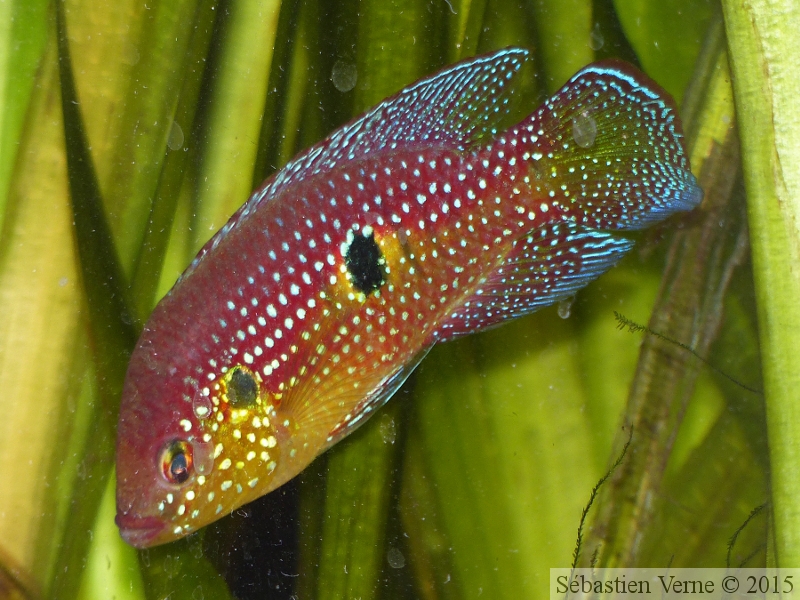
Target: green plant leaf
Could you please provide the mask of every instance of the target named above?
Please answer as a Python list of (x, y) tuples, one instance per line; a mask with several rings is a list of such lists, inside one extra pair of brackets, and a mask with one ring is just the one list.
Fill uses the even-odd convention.
[(253, 0), (244, 0), (233, 4), (219, 23), (217, 56), (210, 74), (210, 96), (204, 128), (204, 138), (209, 141), (202, 148), (196, 187), (193, 248), (196, 252), (214, 232), (221, 227), (250, 194), (262, 116), (266, 99), (272, 53), (280, 5), (280, 1), (261, 2)]
[[(195, 152), (198, 143), (194, 136), (197, 129), (194, 125), (198, 109), (200, 88), (217, 12), (217, 0), (204, 0), (199, 3), (195, 17), (195, 23), (185, 56), (184, 78), (177, 106), (173, 117), (166, 151), (154, 196), (144, 236), (134, 269), (131, 287), (137, 315), (141, 318), (146, 317), (152, 308), (165, 257), (182, 186), (190, 157), (190, 146)], [(181, 248), (179, 261), (183, 268), (185, 251)]]
[(679, 101), (689, 80), (712, 15), (712, 2), (708, 0), (665, 0), (654, 2), (647, 0), (613, 0), (624, 31), (645, 70)]
[[(65, 20), (63, 3), (57, 3), (57, 41), (67, 174), (79, 263), (90, 316), (90, 334), (93, 344), (94, 361), (99, 375), (98, 400), (92, 419), (90, 443), (86, 447), (83, 463), (89, 475), (76, 482), (73, 498), (80, 498), (80, 508), (68, 513), (66, 530), (91, 530), (113, 459), (113, 432), (127, 361), (136, 339), (134, 324), (126, 296), (127, 289), (106, 218), (102, 199), (76, 93)], [(66, 535), (59, 550), (59, 568), (56, 572), (55, 594), (74, 595), (89, 542), (87, 537)]]
[(6, 210), (10, 181), (19, 143), (35, 80), (35, 74), (46, 46), (47, 34), (46, 17), (48, 2), (44, 0), (17, 0), (0, 4), (0, 105), (4, 106), (0, 114), (0, 229)]
[(3, 490), (0, 514), (0, 556), (3, 572), (9, 574), (30, 597), (40, 596), (47, 590), (64, 521), (55, 519), (64, 496), (54, 483), (62, 467), (64, 449), (54, 440), (68, 440), (76, 427), (76, 411), (85, 404), (80, 399), (82, 378), (90, 357), (87, 346), (83, 292), (73, 243), (72, 212), (69, 202), (54, 38), (51, 37), (31, 98), (11, 181), (0, 247), (0, 309), (5, 316), (0, 331), (0, 384), (5, 391), (0, 397), (0, 479)]
[[(704, 548), (708, 553), (704, 566), (724, 566), (724, 549), (711, 546), (720, 539), (708, 534), (707, 521), (695, 522), (694, 547), (681, 540), (681, 531), (676, 522), (670, 522), (671, 529), (665, 534), (655, 499), (674, 497), (666, 482), (670, 467), (680, 473), (683, 460), (702, 440), (719, 448), (703, 457), (709, 462), (695, 467), (710, 469), (725, 457), (725, 445), (743, 445), (740, 432), (723, 428), (727, 433), (709, 429), (719, 411), (720, 398), (713, 388), (697, 391), (695, 387), (701, 365), (696, 356), (707, 356), (721, 326), (724, 302), (735, 270), (744, 263), (748, 241), (741, 213), (741, 196), (737, 194), (738, 142), (733, 126), (733, 104), (719, 18), (712, 24), (708, 39), (709, 46), (699, 62), (694, 90), (706, 90), (691, 107), (692, 121), (686, 123), (692, 165), (706, 194), (701, 212), (694, 213), (695, 222), (674, 233), (649, 328), (663, 337), (646, 334), (625, 413), (634, 434), (631, 455), (622, 465), (597, 503), (593, 534), (586, 539), (585, 558), (598, 552), (598, 566), (665, 566), (670, 559), (699, 560), (691, 549)], [(714, 513), (715, 522), (734, 522), (747, 516), (734, 509), (752, 506), (753, 498), (739, 498)], [(715, 501), (712, 489), (703, 487), (709, 480), (700, 478), (681, 493), (696, 503), (701, 497), (710, 507)], [(752, 462), (743, 461), (737, 476), (746, 479), (754, 474)], [(751, 490), (763, 490), (756, 470)], [(676, 567), (695, 566), (695, 562), (669, 562)], [(674, 342), (667, 341), (663, 335), (691, 347), (691, 352)], [(616, 443), (619, 448), (628, 436), (619, 435)], [(693, 514), (702, 515), (700, 508), (693, 508)]]
[(723, 5), (740, 129), (757, 305), (771, 465), (770, 470), (777, 564), (783, 566), (800, 564), (800, 514), (797, 500), (800, 489), (800, 478), (796, 467), (800, 458), (800, 437), (797, 430), (800, 417), (796, 400), (800, 377), (800, 347), (797, 343), (800, 319), (796, 301), (800, 292), (800, 228), (800, 129), (797, 104), (800, 71), (793, 57), (799, 40), (800, 11), (793, 2), (774, 3), (725, 1)]
[(546, 79), (546, 89), (552, 93), (560, 87), (579, 69), (593, 60), (594, 54), (592, 47), (591, 34), (593, 26), (592, 17), (592, 3), (588, 0), (529, 0), (528, 5), (535, 18), (535, 24), (539, 42), (540, 59)]

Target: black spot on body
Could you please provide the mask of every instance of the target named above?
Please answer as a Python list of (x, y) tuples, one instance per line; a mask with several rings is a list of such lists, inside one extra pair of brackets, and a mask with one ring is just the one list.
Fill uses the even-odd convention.
[(385, 261), (373, 234), (367, 235), (356, 234), (347, 250), (345, 258), (345, 264), (351, 278), (351, 282), (355, 288), (365, 294), (369, 294), (379, 289), (386, 281)]
[(251, 372), (247, 369), (243, 367), (236, 367), (231, 372), (226, 385), (229, 403), (235, 407), (245, 407), (254, 405), (258, 397), (259, 390), (258, 383)]

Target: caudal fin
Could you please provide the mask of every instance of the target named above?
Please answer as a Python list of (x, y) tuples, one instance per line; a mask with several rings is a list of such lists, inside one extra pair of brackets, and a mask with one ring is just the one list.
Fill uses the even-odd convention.
[(676, 212), (693, 209), (702, 200), (702, 192), (690, 170), (676, 107), (667, 93), (646, 76), (629, 65), (618, 61), (604, 61), (587, 66), (580, 71), (558, 92), (528, 118), (505, 134), (506, 141), (516, 145), (530, 166), (529, 175), (535, 198), (556, 211), (562, 211), (575, 223), (602, 230), (642, 229)]

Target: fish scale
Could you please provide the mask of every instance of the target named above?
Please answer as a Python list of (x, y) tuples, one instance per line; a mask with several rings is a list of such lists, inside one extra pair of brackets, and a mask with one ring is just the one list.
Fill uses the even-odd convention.
[(206, 246), (152, 314), (132, 356), (124, 390), (118, 431), (117, 522), (125, 540), (141, 548), (181, 537), (290, 480), (324, 450), (355, 429), (390, 398), (434, 343), (491, 327), (567, 297), (614, 264), (633, 244), (618, 232), (641, 228), (674, 212), (695, 206), (701, 196), (687, 165), (674, 108), (657, 85), (620, 63), (600, 63), (582, 70), (552, 99), (508, 132), (496, 133), (511, 83), (527, 52), (508, 49), (464, 62), (407, 88), (306, 152), (265, 183)]

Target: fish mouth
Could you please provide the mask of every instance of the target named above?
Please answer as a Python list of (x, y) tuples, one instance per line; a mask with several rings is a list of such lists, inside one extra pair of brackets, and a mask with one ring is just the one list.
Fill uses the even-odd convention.
[(151, 546), (155, 540), (165, 527), (165, 523), (160, 519), (156, 517), (138, 517), (131, 515), (118, 513), (114, 519), (120, 531), (120, 535), (127, 543), (136, 548), (142, 549)]

